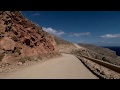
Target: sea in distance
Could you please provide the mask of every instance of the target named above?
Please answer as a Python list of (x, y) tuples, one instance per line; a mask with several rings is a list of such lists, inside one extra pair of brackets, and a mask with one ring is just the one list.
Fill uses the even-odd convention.
[(116, 52), (116, 55), (120, 56), (120, 46), (103, 46), (101, 47), (107, 48)]

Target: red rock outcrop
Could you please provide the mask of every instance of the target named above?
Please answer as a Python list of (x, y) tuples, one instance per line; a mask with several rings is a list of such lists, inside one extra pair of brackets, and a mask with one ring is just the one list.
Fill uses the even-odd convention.
[(56, 43), (54, 39), (54, 36), (52, 36), (48, 33), (42, 30), (43, 29), (39, 26), (38, 26), (23, 16), (22, 15), (19, 11), (0, 11), (0, 54), (5, 57), (0, 58), (1, 59), (0, 61), (3, 62), (9, 63), (9, 61), (12, 62), (16, 60), (16, 61), (20, 59), (20, 58), (29, 57), (34, 58), (32, 57), (37, 57), (43, 59), (41, 58), (47, 57), (51, 57), (55, 56), (60, 55), (56, 46)]

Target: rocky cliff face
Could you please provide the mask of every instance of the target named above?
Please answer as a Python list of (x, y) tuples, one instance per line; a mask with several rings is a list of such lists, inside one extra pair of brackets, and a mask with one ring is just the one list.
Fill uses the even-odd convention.
[(22, 59), (20, 58), (25, 58), (29, 59), (34, 60), (34, 58), (40, 58), (40, 59), (53, 57), (59, 55), (60, 55), (56, 46), (56, 41), (55, 43), (54, 37), (47, 33), (48, 32), (43, 31), (41, 27), (39, 27), (32, 22), (25, 18), (20, 12), (16, 11), (0, 11), (0, 63), (11, 63), (16, 62), (20, 60)]

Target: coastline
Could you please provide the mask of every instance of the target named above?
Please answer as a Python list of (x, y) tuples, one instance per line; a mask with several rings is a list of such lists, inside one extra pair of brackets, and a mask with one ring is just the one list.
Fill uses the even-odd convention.
[(110, 49), (111, 50), (115, 51), (117, 56), (120, 57), (120, 46), (101, 46), (101, 47)]

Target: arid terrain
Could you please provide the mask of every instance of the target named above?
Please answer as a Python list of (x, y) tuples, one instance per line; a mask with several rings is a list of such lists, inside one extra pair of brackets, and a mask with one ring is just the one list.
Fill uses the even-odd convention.
[(98, 79), (98, 77), (97, 77), (88, 70), (75, 56), (67, 54), (63, 54), (62, 57), (57, 58), (53, 59), (50, 60), (43, 63), (37, 63), (33, 65), (26, 67), (10, 73), (3, 76), (2, 78), (9, 79)]
[[(82, 55), (92, 58), (107, 62), (116, 65), (120, 66), (120, 60), (114, 51), (104, 48), (92, 45), (84, 44), (76, 44), (62, 39), (58, 37), (52, 35), (44, 31), (41, 26), (39, 26), (26, 18), (18, 11), (0, 11), (0, 78), (3, 79), (55, 79), (96, 79), (100, 78), (98, 77), (91, 72), (83, 63), (84, 61), (89, 67), (90, 65), (91, 69), (97, 70), (99, 69), (95, 66), (99, 67), (99, 65), (88, 60), (82, 57)], [(101, 70), (101, 65), (99, 71), (106, 78), (120, 78), (120, 77), (119, 73), (114, 72), (108, 69), (104, 69), (104, 67), (103, 66)], [(109, 73), (106, 74), (104, 70)], [(90, 62), (91, 63), (86, 63), (86, 62)]]

